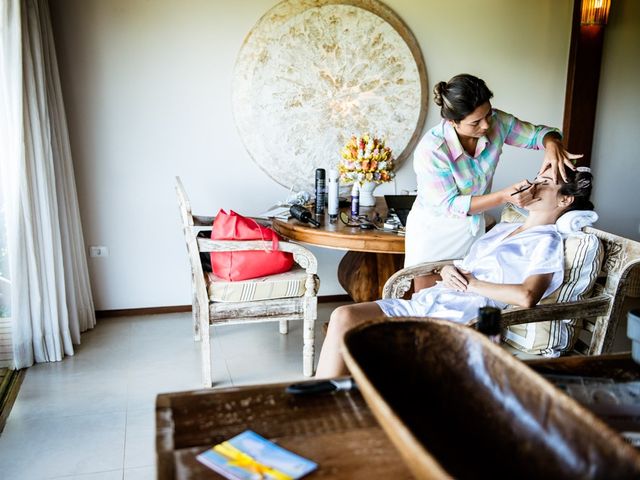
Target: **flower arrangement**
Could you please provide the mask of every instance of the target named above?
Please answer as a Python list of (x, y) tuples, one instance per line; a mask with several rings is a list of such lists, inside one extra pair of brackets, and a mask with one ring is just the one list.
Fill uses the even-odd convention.
[(345, 183), (353, 183), (357, 182), (361, 185), (365, 182), (370, 181), (378, 184), (390, 181), (395, 175), (393, 171), (394, 166), (392, 152), (390, 148), (386, 146), (384, 139), (375, 138), (368, 133), (360, 137), (352, 136), (344, 148), (340, 151), (342, 158), (338, 166), (340, 177)]

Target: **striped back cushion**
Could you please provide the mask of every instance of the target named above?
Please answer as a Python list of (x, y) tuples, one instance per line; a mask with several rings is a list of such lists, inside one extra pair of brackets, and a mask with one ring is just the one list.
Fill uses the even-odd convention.
[(500, 221), (508, 223), (521, 223), (525, 221), (528, 214), (526, 210), (520, 208), (508, 202), (501, 213)]
[[(565, 239), (564, 278), (563, 284), (551, 295), (540, 303), (560, 303), (580, 300), (590, 295), (601, 267), (604, 253), (603, 247), (596, 235), (579, 233)], [(572, 349), (578, 336), (580, 325), (572, 319), (509, 326), (503, 333), (503, 340), (508, 344), (524, 352), (554, 357)]]
[[(565, 271), (563, 284), (540, 303), (560, 303), (578, 300), (588, 297), (592, 290), (601, 267), (604, 253), (603, 247), (600, 241), (595, 235), (578, 232), (576, 234), (565, 239), (564, 246), (565, 251), (564, 266)], [(508, 327), (503, 333), (503, 340), (509, 345), (519, 350), (527, 353), (555, 357), (564, 352), (572, 349), (578, 336), (581, 325), (577, 325), (577, 320), (563, 320), (525, 324)], [(502, 212), (501, 221), (506, 222), (523, 222), (526, 218), (528, 212), (511, 204), (507, 204)]]

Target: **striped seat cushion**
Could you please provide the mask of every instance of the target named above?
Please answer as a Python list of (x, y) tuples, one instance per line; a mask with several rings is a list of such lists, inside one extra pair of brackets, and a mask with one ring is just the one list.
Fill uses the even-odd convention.
[(255, 278), (248, 280), (231, 282), (218, 278), (211, 272), (206, 272), (208, 293), (210, 301), (221, 302), (246, 302), (271, 299), (299, 297), (304, 295), (307, 275), (306, 271), (295, 264), (290, 271), (279, 274)]

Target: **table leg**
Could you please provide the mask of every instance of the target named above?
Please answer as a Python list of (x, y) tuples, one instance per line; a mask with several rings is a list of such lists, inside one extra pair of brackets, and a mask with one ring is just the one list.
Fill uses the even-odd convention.
[(338, 281), (356, 303), (376, 300), (381, 298), (384, 284), (391, 275), (403, 267), (404, 255), (400, 254), (375, 253), (348, 251), (342, 259), (338, 267)]

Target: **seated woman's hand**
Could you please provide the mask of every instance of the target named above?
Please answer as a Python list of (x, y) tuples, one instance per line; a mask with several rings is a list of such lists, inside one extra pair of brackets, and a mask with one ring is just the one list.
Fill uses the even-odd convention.
[(459, 273), (464, 277), (467, 283), (466, 286), (467, 286), (466, 291), (471, 291), (474, 285), (477, 281), (476, 277), (470, 272), (465, 270), (459, 269), (458, 268)]
[[(466, 277), (464, 272), (452, 265), (447, 265), (441, 269), (440, 275), (441, 275), (443, 284), (448, 288), (458, 291), (466, 291), (468, 283), (467, 277)], [(468, 276), (470, 274), (467, 272)]]

